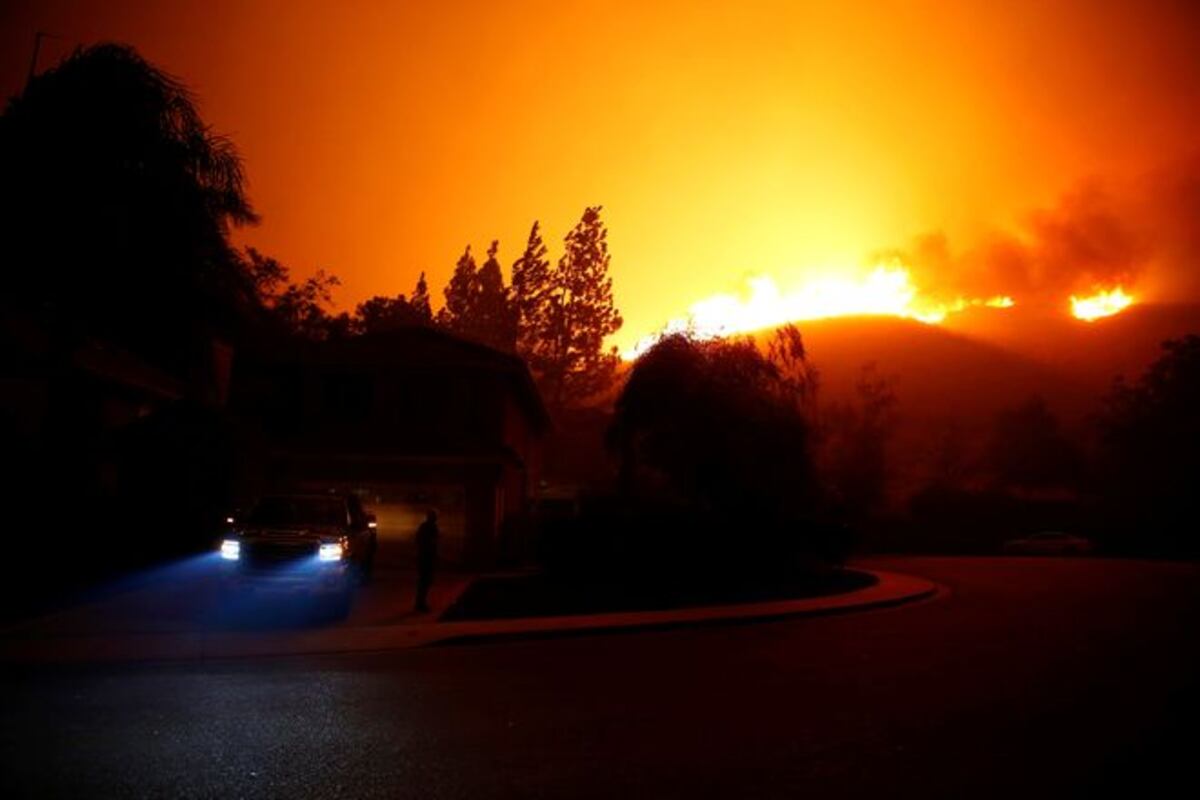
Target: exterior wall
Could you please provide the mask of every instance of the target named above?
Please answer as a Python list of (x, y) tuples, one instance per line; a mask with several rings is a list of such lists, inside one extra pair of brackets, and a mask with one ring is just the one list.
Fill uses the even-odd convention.
[(536, 429), (511, 392), (505, 398), (504, 408), (503, 435), (504, 444), (519, 458), (521, 469), (506, 478), (506, 490), (509, 500), (507, 507), (510, 514), (528, 512), (527, 503), (541, 481), (543, 433)]
[(419, 485), (424, 483), (461, 487), (463, 493), (464, 561), (484, 563), (495, 557), (506, 518), (524, 513), (540, 469), (540, 433), (517, 397), (517, 385), (510, 372), (449, 362), (410, 368), (394, 364), (306, 363), (263, 365), (235, 381), (233, 405), (247, 417), (249, 430), (263, 429), (267, 463), (259, 470), (264, 482), (275, 485), (323, 480), (340, 485)]

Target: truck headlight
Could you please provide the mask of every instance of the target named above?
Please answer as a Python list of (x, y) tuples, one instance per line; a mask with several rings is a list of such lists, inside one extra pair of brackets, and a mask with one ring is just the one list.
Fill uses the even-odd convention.
[(221, 557), (226, 560), (238, 560), (240, 556), (240, 542), (236, 540), (227, 539), (222, 541), (220, 552)]
[(343, 558), (345, 550), (341, 543), (323, 543), (319, 545), (318, 556), (319, 560), (324, 562), (339, 561)]

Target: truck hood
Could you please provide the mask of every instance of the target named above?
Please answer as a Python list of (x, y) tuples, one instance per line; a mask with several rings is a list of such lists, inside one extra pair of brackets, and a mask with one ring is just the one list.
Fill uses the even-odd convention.
[(278, 543), (282, 544), (317, 543), (323, 540), (335, 539), (343, 534), (337, 527), (323, 526), (254, 526), (242, 529), (241, 536), (243, 540), (258, 543)]

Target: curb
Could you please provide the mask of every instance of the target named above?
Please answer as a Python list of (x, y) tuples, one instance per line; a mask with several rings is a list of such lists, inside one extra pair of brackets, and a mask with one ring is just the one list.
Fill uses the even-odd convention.
[[(949, 590), (924, 578), (856, 567), (856, 571), (874, 575), (879, 581), (874, 585), (842, 594), (813, 598), (656, 611), (534, 618), (467, 623), (442, 623), (441, 628), (459, 624), (488, 625), (487, 631), (457, 633), (449, 631), (431, 645), (473, 644), (488, 641), (510, 641), (578, 636), (609, 633), (666, 630), (688, 627), (713, 626), (812, 617), (830, 616), (889, 608), (930, 599)], [(504, 630), (506, 623), (521, 623), (518, 630)]]
[(448, 645), (655, 630), (708, 625), (746, 623), (793, 618), (827, 616), (888, 608), (932, 598), (946, 590), (927, 579), (885, 571), (858, 569), (878, 578), (874, 585), (844, 594), (805, 599), (656, 611), (531, 618), (354, 627), (271, 633), (208, 632), (11, 639), (0, 640), (0, 663), (7, 665), (58, 663), (71, 664), (164, 661), (197, 661), (378, 652), (434, 645)]

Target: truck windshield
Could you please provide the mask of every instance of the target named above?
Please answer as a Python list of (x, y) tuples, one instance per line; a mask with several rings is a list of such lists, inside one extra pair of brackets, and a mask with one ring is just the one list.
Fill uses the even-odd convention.
[(256, 504), (247, 518), (248, 524), (265, 526), (310, 525), (344, 525), (348, 520), (344, 501), (340, 498), (296, 496), (274, 496), (263, 498)]

